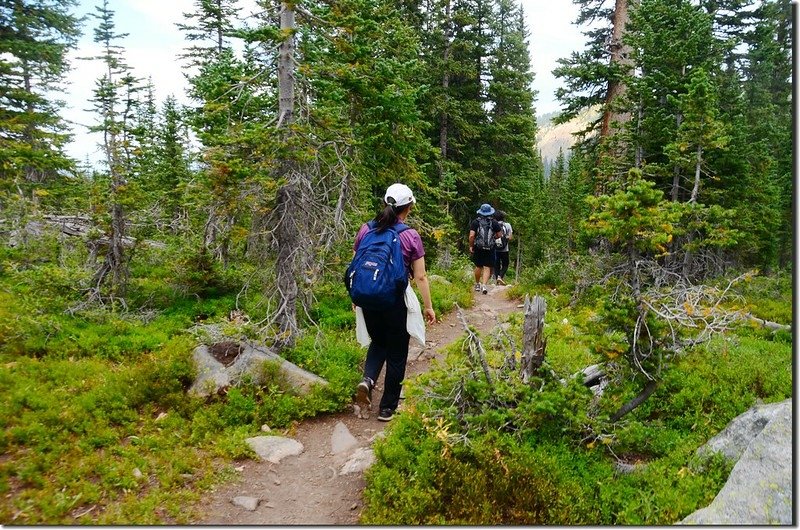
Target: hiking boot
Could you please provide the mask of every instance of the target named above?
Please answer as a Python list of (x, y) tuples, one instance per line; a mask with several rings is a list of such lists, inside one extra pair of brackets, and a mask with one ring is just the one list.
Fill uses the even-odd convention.
[(488, 294), (488, 290), (486, 285), (482, 283), (481, 288), (483, 294)]
[(366, 377), (357, 385), (356, 398), (356, 403), (364, 409), (369, 410), (371, 403), (371, 395), (374, 384), (370, 378)]
[(381, 421), (387, 422), (391, 420), (393, 418), (394, 412), (393, 410), (386, 408), (382, 409), (381, 409), (377, 417), (378, 420)]
[(498, 277), (497, 280), (497, 284), (500, 285), (507, 285), (503, 278)]
[(481, 285), (480, 283), (476, 283), (474, 289), (476, 292), (481, 291)]

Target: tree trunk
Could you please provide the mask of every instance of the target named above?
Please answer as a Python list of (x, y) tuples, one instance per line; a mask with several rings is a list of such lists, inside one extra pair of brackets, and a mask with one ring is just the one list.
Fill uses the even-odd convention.
[(658, 385), (656, 381), (648, 381), (642, 391), (634, 398), (623, 406), (615, 413), (611, 416), (610, 421), (615, 422), (622, 418), (644, 402), (656, 389)]
[(699, 193), (701, 172), (702, 156), (702, 146), (698, 144), (696, 154), (696, 160), (694, 181), (694, 185), (691, 194), (689, 202), (692, 203), (696, 203)]
[[(451, 51), (451, 5), (450, 0), (446, 0), (445, 5), (445, 16), (443, 66), (442, 87), (444, 106), (441, 110), (439, 129), (439, 139), (440, 159), (438, 164), (439, 174), (439, 180), (441, 189), (446, 189), (445, 184), (446, 164), (448, 153), (448, 114), (449, 110), (448, 106), (449, 98), (448, 94), (450, 78), (449, 69), (449, 63)], [(444, 209), (446, 214), (449, 213), (449, 200), (445, 199)]]
[[(628, 72), (633, 66), (630, 56), (630, 48), (622, 42), (626, 26), (629, 20), (628, 11), (628, 0), (616, 0), (614, 12), (612, 21), (613, 25), (611, 39), (609, 46), (611, 54), (610, 61), (612, 65), (622, 66)], [(621, 96), (625, 94), (627, 86), (623, 82), (613, 79), (608, 82), (604, 113), (601, 128), (601, 137), (611, 136), (619, 126), (630, 120), (630, 113), (617, 111), (614, 106)]]
[(521, 376), (524, 383), (529, 382), (541, 366), (545, 358), (546, 340), (543, 334), (544, 319), (546, 312), (546, 300), (538, 295), (531, 301), (526, 295), (524, 312), (525, 316), (523, 327), (523, 342), (521, 360)]
[(295, 19), (294, 4), (290, 2), (282, 2), (280, 21), (281, 32), (285, 37), (281, 43), (279, 49), (278, 74), (278, 92), (279, 98), (278, 127), (287, 127), (293, 122), (294, 106), (294, 96), (295, 80), (294, 75), (295, 33)]
[(223, 45), (224, 45), (223, 34), (223, 25), (222, 4), (221, 0), (216, 0), (215, 5), (220, 17), (217, 22), (217, 55), (220, 56), (224, 50)]
[[(680, 195), (679, 191), (680, 189), (680, 168), (678, 164), (675, 164), (673, 168), (673, 179), (671, 191), (671, 200), (674, 202), (678, 202)], [(678, 112), (676, 118), (676, 130), (680, 130), (680, 128), (682, 121), (682, 116), (681, 112)]]
[(295, 344), (296, 335), (299, 330), (297, 322), (297, 306), (298, 291), (297, 274), (307, 242), (302, 225), (302, 207), (305, 201), (303, 178), (289, 149), (292, 139), (291, 126), (294, 120), (294, 85), (295, 21), (294, 4), (290, 2), (282, 2), (280, 21), (280, 29), (285, 38), (279, 48), (278, 75), (278, 127), (281, 131), (287, 149), (279, 166), (277, 178), (286, 182), (277, 192), (276, 203), (277, 226), (275, 232), (278, 249), (276, 268), (279, 303), (276, 316), (278, 327), (278, 335), (275, 342), (275, 348), (279, 351)]

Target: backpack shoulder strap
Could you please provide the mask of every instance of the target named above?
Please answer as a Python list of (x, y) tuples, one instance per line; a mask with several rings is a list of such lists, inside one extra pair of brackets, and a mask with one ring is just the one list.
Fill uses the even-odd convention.
[(391, 227), (391, 229), (398, 235), (406, 230), (408, 230), (410, 227), (403, 223), (398, 223)]

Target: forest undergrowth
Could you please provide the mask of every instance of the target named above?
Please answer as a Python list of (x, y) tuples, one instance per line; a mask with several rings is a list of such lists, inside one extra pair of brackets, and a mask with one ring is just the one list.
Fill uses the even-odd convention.
[[(13, 524), (180, 524), (191, 520), (192, 507), (206, 490), (232, 477), (236, 460), (253, 456), (243, 440), (258, 433), (263, 423), (290, 434), (294, 421), (346, 407), (359, 374), (360, 350), (354, 340), (352, 311), (335, 281), (319, 287), (312, 315), (317, 323), (285, 357), (330, 381), (330, 387), (304, 398), (292, 394), (278, 377), (263, 386), (245, 385), (205, 400), (185, 394), (193, 379), (192, 350), (205, 337), (197, 330), (214, 324), (225, 338), (258, 338), (257, 327), (242, 317), (261, 296), (239, 297), (220, 277), (218, 290), (199, 296), (186, 293), (186, 279), (178, 271), (148, 267), (154, 273), (139, 280), (147, 303), (112, 312), (107, 308), (69, 310), (81, 296), (67, 288), (74, 281), (69, 268), (53, 266), (45, 256), (5, 250), (0, 278), (0, 389), (3, 421), (0, 520)], [(369, 474), (365, 523), (669, 524), (711, 500), (730, 470), (722, 460), (699, 466), (692, 454), (697, 446), (758, 400), (773, 402), (791, 396), (791, 335), (744, 327), (684, 354), (649, 401), (612, 430), (592, 439), (585, 438), (593, 396), (577, 383), (562, 387), (549, 380), (538, 393), (522, 389), (510, 379), (500, 393), (508, 407), (480, 404), (488, 389), (473, 379), (460, 344), (451, 346), (446, 366), (429, 373), (412, 393), (418, 406), (392, 423), (388, 438), (377, 446), (378, 463)], [(570, 293), (547, 284), (547, 267), (513, 287), (514, 296), (542, 293), (549, 302), (546, 324), (548, 366), (563, 379), (596, 361), (590, 327), (592, 308), (570, 305)], [(775, 278), (757, 277), (739, 288), (751, 313), (766, 320), (791, 323), (791, 282), (786, 275)], [(464, 262), (433, 280), (433, 300), (438, 313), (470, 304), (471, 293)], [(448, 395), (457, 386), (475, 399), (475, 408), (459, 415), (434, 396)], [(613, 470), (615, 460), (648, 463), (642, 472), (621, 476)], [(507, 346), (485, 336), (490, 364), (497, 367)], [(521, 312), (508, 317), (507, 336), (519, 344), (523, 318)], [(622, 385), (605, 409), (630, 397), (636, 389)]]

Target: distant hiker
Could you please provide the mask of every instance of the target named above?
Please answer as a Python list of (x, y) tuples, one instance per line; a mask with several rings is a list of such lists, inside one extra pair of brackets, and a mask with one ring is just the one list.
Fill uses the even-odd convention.
[(474, 265), (475, 291), (482, 291), (484, 295), (488, 293), (487, 284), (495, 262), (495, 240), (500, 239), (502, 234), (502, 226), (492, 217), (495, 212), (494, 208), (488, 204), (482, 204), (477, 211), (478, 217), (471, 222), (469, 236), (469, 249)]
[(509, 241), (513, 239), (513, 230), (511, 224), (505, 221), (506, 217), (505, 212), (501, 210), (496, 210), (494, 217), (502, 227), (502, 234), (500, 243), (496, 247), (495, 252), (496, 258), (494, 272), (495, 279), (498, 285), (506, 285), (504, 277), (509, 267)]
[[(396, 182), (387, 189), (384, 197), (385, 207), (374, 220), (362, 225), (355, 238), (353, 261), (347, 271), (345, 282), (356, 309), (358, 330), (360, 324), (365, 324), (369, 343), (362, 379), (356, 389), (356, 401), (363, 409), (371, 406), (372, 391), (383, 367), (386, 363), (384, 391), (380, 402), (378, 420), (385, 421), (391, 420), (398, 406), (405, 373), (410, 337), (414, 336), (419, 340), (421, 326), (424, 345), (424, 324), (421, 320), (423, 314), (429, 325), (435, 321), (424, 257), (425, 252), (419, 233), (403, 223), (416, 201), (410, 187)], [(424, 303), (424, 312), (419, 312), (419, 302), (408, 284), (409, 272), (413, 276)], [(396, 261), (395, 256), (401, 256), (401, 264)], [(394, 273), (395, 266), (399, 266), (399, 273)], [(363, 323), (359, 321), (363, 314)]]

